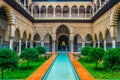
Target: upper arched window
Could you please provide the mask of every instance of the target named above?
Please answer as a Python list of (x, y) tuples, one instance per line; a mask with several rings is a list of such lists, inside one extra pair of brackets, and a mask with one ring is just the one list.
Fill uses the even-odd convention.
[(50, 6), (48, 8), (48, 13), (53, 13), (53, 8), (54, 7)]
[(78, 13), (78, 9), (77, 6), (73, 6), (71, 9), (71, 12), (74, 13)]

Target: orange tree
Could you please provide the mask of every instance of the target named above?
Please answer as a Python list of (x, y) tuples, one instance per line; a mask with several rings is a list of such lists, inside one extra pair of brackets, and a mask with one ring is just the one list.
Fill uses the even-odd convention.
[(101, 61), (103, 57), (105, 52), (103, 48), (99, 48), (95, 47), (96, 48), (93, 48), (90, 50), (88, 55), (90, 60), (94, 62), (96, 62), (96, 70), (98, 66), (98, 62), (100, 59)]
[(39, 58), (39, 55), (37, 50), (33, 48), (27, 48), (23, 50), (20, 56), (21, 59), (26, 59), (28, 62), (27, 66), (29, 69), (29, 66), (30, 60), (34, 60)]
[(3, 78), (3, 73), (5, 69), (16, 69), (18, 66), (19, 58), (16, 52), (9, 49), (1, 49), (0, 52), (0, 66), (2, 74), (2, 80)]

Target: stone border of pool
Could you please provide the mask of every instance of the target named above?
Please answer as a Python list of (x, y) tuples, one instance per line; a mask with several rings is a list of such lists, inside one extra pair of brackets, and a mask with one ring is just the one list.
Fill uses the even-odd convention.
[(78, 74), (78, 76), (79, 76), (81, 80), (94, 80), (94, 79), (83, 66), (74, 58), (72, 53), (68, 53), (68, 54), (73, 65), (75, 69)]
[(33, 71), (33, 75), (32, 73), (26, 80), (42, 80), (43, 77), (47, 71), (54, 60), (56, 58), (57, 54), (58, 53), (53, 53), (52, 57), (51, 57), (40, 67), (34, 72)]

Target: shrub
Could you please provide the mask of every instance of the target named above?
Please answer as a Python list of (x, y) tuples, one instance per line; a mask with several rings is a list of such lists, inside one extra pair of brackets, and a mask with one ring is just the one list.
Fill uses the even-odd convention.
[(106, 53), (103, 58), (103, 64), (104, 68), (108, 68), (116, 70), (116, 69), (120, 69), (120, 49), (114, 48), (113, 49), (109, 49)]
[(34, 60), (39, 58), (39, 55), (37, 50), (33, 48), (27, 48), (23, 50), (20, 56), (20, 58), (26, 59), (28, 62), (27, 68), (28, 67), (29, 69), (29, 64), (30, 60)]
[(91, 49), (91, 47), (89, 46), (84, 46), (86, 47), (82, 48), (81, 53), (83, 56), (88, 56), (88, 54)]
[(14, 69), (18, 67), (18, 64), (19, 60), (18, 56), (16, 52), (9, 49), (1, 49), (0, 52), (0, 66), (2, 73), (2, 80), (3, 78), (3, 71), (6, 69)]
[(103, 57), (105, 52), (103, 48), (92, 48), (89, 52), (89, 59), (93, 61), (94, 62), (96, 62), (96, 70), (98, 65), (98, 60), (102, 60)]
[(39, 55), (47, 53), (46, 52), (46, 51), (44, 47), (40, 46), (36, 46), (35, 49), (38, 51)]

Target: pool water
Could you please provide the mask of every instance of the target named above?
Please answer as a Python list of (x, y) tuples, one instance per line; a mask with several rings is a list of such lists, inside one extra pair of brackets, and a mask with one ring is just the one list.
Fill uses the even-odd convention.
[(71, 62), (69, 58), (67, 53), (58, 53), (57, 57), (56, 58), (52, 64), (49, 69), (46, 73), (43, 79), (41, 80), (80, 80)]

